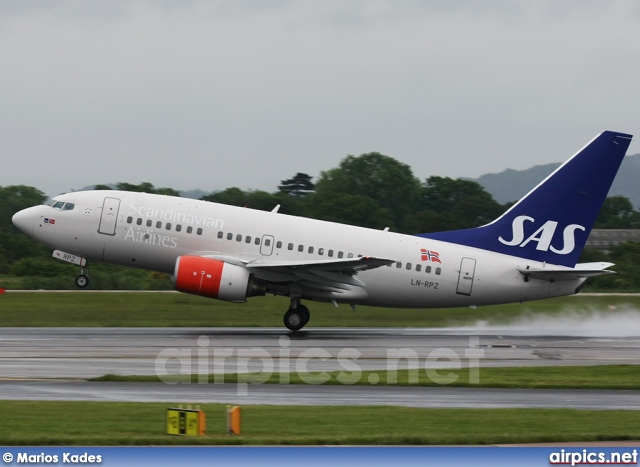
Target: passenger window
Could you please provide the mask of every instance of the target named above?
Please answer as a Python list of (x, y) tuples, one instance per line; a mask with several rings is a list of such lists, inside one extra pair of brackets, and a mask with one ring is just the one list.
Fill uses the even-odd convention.
[(318, 254), (321, 255), (325, 254), (324, 253), (324, 248), (319, 248), (318, 250)]
[(152, 220), (150, 219), (148, 219), (146, 223), (147, 228), (148, 227), (151, 227), (152, 225)]
[(236, 240), (237, 242), (241, 242), (242, 240), (242, 236), (241, 234), (237, 234), (236, 236)]
[[(224, 235), (222, 231), (219, 231), (217, 235), (217, 238), (222, 239)], [(191, 233), (191, 227), (188, 227), (187, 230), (188, 233)]]
[(293, 250), (293, 246), (295, 246), (291, 243), (289, 243), (287, 248), (289, 249), (287, 250)]
[(138, 218), (136, 221), (137, 226), (138, 225), (142, 225), (142, 218)]
[[(194, 231), (193, 230), (192, 226), (188, 226), (187, 229), (187, 233), (190, 234)], [(222, 238), (222, 233), (221, 230), (218, 234), (218, 238)]]
[(338, 253), (338, 258), (343, 258), (343, 253), (344, 252), (340, 251)]
[(156, 228), (159, 229), (162, 227), (162, 223), (161, 221), (157, 221), (156, 224)]
[(298, 251), (301, 252), (303, 252), (304, 248), (304, 246), (303, 245), (299, 245), (298, 247)]
[(228, 233), (227, 236), (227, 240), (231, 240), (233, 239), (233, 235), (232, 233)]
[(431, 273), (432, 267), (430, 266), (426, 266), (425, 268), (425, 272), (427, 273)]
[(167, 231), (168, 230), (171, 230), (172, 225), (171, 223), (167, 223), (165, 227)]
[(402, 267), (402, 263), (401, 262), (397, 262), (396, 265), (397, 268), (401, 268)]
[(202, 228), (198, 228), (197, 231), (197, 235), (202, 235), (203, 231), (203, 229)]
[(269, 239), (265, 239), (265, 244), (267, 247), (271, 245), (271, 240)]
[(179, 224), (177, 225), (176, 226), (176, 232), (180, 232), (182, 228), (183, 227)]
[(348, 253), (347, 257), (349, 258), (353, 258), (354, 257), (353, 253)]
[(308, 249), (308, 253), (311, 254), (313, 254), (314, 250), (314, 247), (312, 246), (311, 245)]
[(437, 267), (439, 268), (436, 268), (435, 273), (436, 275), (440, 275), (441, 273), (441, 268)]
[(329, 257), (333, 257), (334, 251), (330, 249), (329, 251), (328, 249), (328, 255)]
[(409, 270), (413, 269), (412, 268), (412, 263), (407, 263), (406, 265), (406, 269)]
[(251, 244), (251, 236), (246, 236), (245, 241), (245, 243), (249, 244), (250, 242)]
[(416, 271), (420, 272), (421, 270), (421, 266), (422, 265), (418, 264), (416, 266)]
[(128, 216), (127, 219), (127, 223), (130, 224), (134, 221), (133, 220), (132, 216)]
[(282, 249), (282, 243), (281, 241), (277, 241), (276, 246), (276, 248), (280, 249), (281, 247)]
[(256, 246), (257, 245), (260, 245), (260, 238), (258, 237), (256, 237), (254, 242)]

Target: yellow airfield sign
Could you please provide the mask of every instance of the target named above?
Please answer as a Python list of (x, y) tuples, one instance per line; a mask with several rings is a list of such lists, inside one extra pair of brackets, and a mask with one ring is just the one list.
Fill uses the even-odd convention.
[(203, 411), (199, 409), (168, 408), (167, 410), (166, 423), (166, 434), (175, 435), (200, 436), (205, 434), (205, 415)]

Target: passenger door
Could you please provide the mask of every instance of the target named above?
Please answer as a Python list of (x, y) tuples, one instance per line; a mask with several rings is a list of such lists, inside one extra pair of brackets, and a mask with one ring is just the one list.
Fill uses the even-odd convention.
[(120, 199), (107, 197), (104, 200), (103, 205), (98, 232), (98, 233), (108, 235), (115, 235), (117, 220), (120, 204)]

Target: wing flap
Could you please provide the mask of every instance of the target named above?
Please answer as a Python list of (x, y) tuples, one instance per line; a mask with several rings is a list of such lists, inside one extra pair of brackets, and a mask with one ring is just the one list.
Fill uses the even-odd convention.
[(359, 272), (395, 263), (395, 260), (385, 258), (359, 257), (360, 258), (333, 259), (310, 261), (270, 261), (258, 260), (248, 262), (245, 267), (254, 273), (256, 277), (266, 280), (280, 283), (295, 282), (304, 287), (311, 287), (336, 293), (341, 293), (352, 290), (352, 286), (361, 288), (365, 286), (364, 282), (354, 277)]

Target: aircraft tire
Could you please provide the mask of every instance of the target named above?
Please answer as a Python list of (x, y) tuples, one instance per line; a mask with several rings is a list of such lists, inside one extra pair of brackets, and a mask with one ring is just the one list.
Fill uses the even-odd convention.
[(290, 308), (285, 314), (283, 320), (285, 325), (289, 330), (293, 331), (297, 331), (301, 329), (306, 324), (305, 319), (305, 314), (298, 309), (294, 309)]
[(88, 286), (89, 282), (89, 280), (88, 276), (81, 274), (76, 277), (75, 282), (78, 288), (84, 288)]
[(306, 306), (302, 305), (298, 305), (297, 311), (298, 310), (303, 316), (303, 326), (304, 326), (309, 322), (310, 318), (310, 312), (308, 308)]

